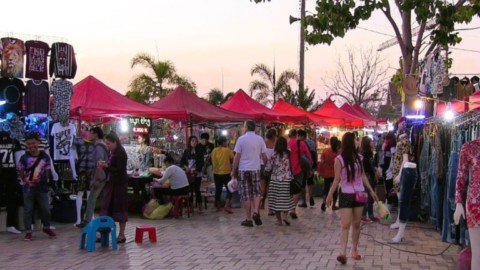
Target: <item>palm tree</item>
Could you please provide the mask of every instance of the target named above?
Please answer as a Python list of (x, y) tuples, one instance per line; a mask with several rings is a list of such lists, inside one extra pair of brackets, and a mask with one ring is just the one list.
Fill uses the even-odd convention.
[(129, 86), (130, 90), (127, 92), (127, 96), (144, 100), (136, 100), (145, 103), (150, 103), (158, 99), (166, 96), (178, 86), (181, 86), (196, 94), (196, 84), (187, 77), (181, 76), (177, 74), (176, 69), (173, 63), (169, 61), (157, 61), (151, 55), (144, 53), (138, 53), (131, 61), (131, 69), (138, 65), (142, 65), (149, 70), (151, 74), (147, 74), (143, 73), (135, 76)]
[(282, 98), (287, 102), (293, 105), (301, 108), (305, 110), (312, 110), (318, 107), (318, 105), (314, 104), (315, 95), (315, 91), (314, 89), (310, 91), (308, 87), (307, 87), (303, 90), (293, 91), (289, 85), (282, 94)]
[(210, 103), (217, 106), (223, 103), (229, 99), (230, 97), (234, 95), (234, 93), (232, 92), (230, 92), (225, 95), (223, 93), (220, 89), (216, 88), (212, 88), (207, 94), (206, 100)]
[(273, 71), (267, 66), (263, 64), (256, 64), (251, 70), (251, 75), (253, 76), (256, 74), (260, 76), (263, 80), (255, 80), (250, 83), (250, 89), (249, 89), (251, 97), (253, 97), (255, 93), (255, 99), (261, 103), (266, 105), (270, 104), (274, 104), (283, 93), (289, 89), (291, 80), (298, 82), (299, 78), (298, 74), (293, 71), (287, 70), (281, 73), (277, 82), (275, 74), (275, 66)]

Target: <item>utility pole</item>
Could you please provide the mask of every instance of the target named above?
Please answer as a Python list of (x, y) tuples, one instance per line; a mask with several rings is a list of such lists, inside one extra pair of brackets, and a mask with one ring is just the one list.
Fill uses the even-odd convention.
[(303, 22), (305, 21), (305, 1), (307, 0), (300, 0), (301, 4), (301, 8), (300, 29), (300, 55), (299, 80), (299, 92), (304, 90), (304, 78), (305, 58), (304, 60), (305, 52), (305, 31)]
[(305, 51), (305, 31), (304, 26), (302, 22), (304, 21), (306, 12), (305, 9), (305, 1), (307, 0), (300, 0), (300, 8), (301, 14), (300, 18), (297, 18), (290, 15), (289, 20), (290, 24), (294, 23), (292, 22), (300, 21), (300, 47), (299, 49), (300, 53), (299, 74), (299, 91), (304, 89), (304, 71), (305, 63), (304, 59)]

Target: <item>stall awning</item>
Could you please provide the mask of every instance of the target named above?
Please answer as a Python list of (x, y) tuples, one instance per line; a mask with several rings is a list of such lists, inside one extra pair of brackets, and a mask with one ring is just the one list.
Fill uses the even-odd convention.
[(340, 108), (342, 110), (350, 114), (362, 119), (364, 122), (364, 126), (376, 126), (377, 123), (369, 117), (366, 116), (360, 112), (356, 110), (351, 106), (348, 103), (344, 103)]
[(240, 89), (228, 100), (219, 106), (227, 110), (246, 114), (257, 120), (273, 121), (288, 122), (308, 122), (308, 118), (305, 114), (301, 115), (290, 115), (275, 111), (254, 100), (241, 89)]
[(373, 116), (360, 106), (361, 105), (357, 103), (353, 105), (352, 108), (357, 111), (361, 114), (364, 115), (370, 119), (374, 121), (378, 124), (387, 124), (387, 120), (373, 117)]
[(325, 117), (317, 115), (299, 108), (281, 99), (273, 105), (272, 110), (281, 113), (292, 115), (296, 115), (300, 116), (305, 115), (309, 118), (310, 122), (314, 123), (318, 125), (331, 126), (344, 126), (344, 120), (342, 119)]
[(363, 119), (350, 114), (338, 108), (330, 98), (328, 98), (321, 107), (317, 110), (312, 113), (314, 113), (321, 116), (328, 117), (337, 117), (343, 119), (345, 122), (345, 126), (352, 127), (360, 127), (364, 126), (364, 121)]
[(75, 118), (83, 120), (92, 120), (102, 118), (128, 115), (135, 116), (143, 116), (154, 117), (158, 115), (158, 111), (146, 105), (145, 105), (132, 100), (109, 87), (95, 77), (90, 75), (73, 86), (73, 93), (71, 98), (70, 113), (71, 118)]
[(178, 87), (172, 93), (158, 101), (150, 105), (150, 107), (155, 109), (161, 116), (163, 118), (180, 121), (193, 121), (198, 122), (202, 121), (219, 122), (239, 122), (251, 119), (251, 116), (226, 110), (213, 105), (205, 100), (198, 97), (183, 87)]

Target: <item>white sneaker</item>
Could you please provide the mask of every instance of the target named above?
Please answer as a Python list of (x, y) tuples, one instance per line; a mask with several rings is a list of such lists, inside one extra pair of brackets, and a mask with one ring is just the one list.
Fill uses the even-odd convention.
[(8, 233), (15, 234), (21, 234), (21, 231), (17, 230), (16, 228), (12, 226), (13, 227), (8, 227), (7, 230)]
[[(53, 230), (57, 229), (53, 226), (51, 224), (49, 228), (52, 230)], [(45, 228), (45, 227), (44, 226), (44, 228)]]

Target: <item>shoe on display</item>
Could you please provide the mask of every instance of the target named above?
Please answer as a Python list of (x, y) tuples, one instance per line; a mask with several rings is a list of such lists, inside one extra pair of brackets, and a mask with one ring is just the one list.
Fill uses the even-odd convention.
[(7, 228), (7, 232), (13, 234), (21, 234), (21, 231), (18, 230), (14, 227), (12, 226)]

